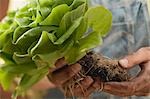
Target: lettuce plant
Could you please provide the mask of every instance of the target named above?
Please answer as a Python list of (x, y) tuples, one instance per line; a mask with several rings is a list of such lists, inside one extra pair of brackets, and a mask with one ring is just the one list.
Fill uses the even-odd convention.
[(89, 7), (87, 0), (32, 0), (25, 6), (18, 10), (13, 13), (9, 14), (0, 24), (0, 60), (4, 61), (4, 63), (0, 65), (0, 83), (6, 91), (9, 89), (12, 83), (15, 78), (20, 78), (18, 85), (15, 92), (15, 96), (25, 91), (44, 77), (48, 74), (50, 68), (53, 68), (55, 63), (57, 59), (64, 57), (66, 61), (70, 64), (72, 64), (76, 62), (84, 56), (85, 56), (88, 51), (102, 44), (102, 39), (108, 32), (111, 26), (112, 18), (111, 12), (102, 6)]

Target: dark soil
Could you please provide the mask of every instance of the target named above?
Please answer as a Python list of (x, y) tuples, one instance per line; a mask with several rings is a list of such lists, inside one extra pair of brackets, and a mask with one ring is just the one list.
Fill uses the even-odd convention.
[(127, 74), (127, 70), (122, 68), (119, 64), (117, 60), (113, 60), (98, 54), (93, 52), (89, 52), (88, 54), (87, 52), (87, 56), (86, 54), (82, 59), (77, 62), (81, 65), (82, 65), (82, 73), (87, 76), (95, 77), (99, 77), (101, 81), (105, 82), (114, 81), (120, 82), (123, 81), (127, 81), (129, 79), (129, 75)]

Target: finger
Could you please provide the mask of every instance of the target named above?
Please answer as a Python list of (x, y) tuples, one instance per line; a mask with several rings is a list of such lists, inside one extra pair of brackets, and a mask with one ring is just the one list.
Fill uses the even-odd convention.
[(124, 96), (129, 96), (134, 95), (135, 89), (134, 82), (107, 82), (109, 83), (105, 83), (104, 86), (104, 91), (107, 92), (108, 92), (115, 95)]
[(137, 93), (134, 95), (139, 96), (150, 96), (150, 93)]
[[(141, 67), (142, 67), (141, 70), (142, 68), (141, 72), (133, 79), (129, 81), (131, 82), (126, 82), (126, 85), (124, 82), (120, 83), (113, 83), (109, 85), (111, 86), (108, 86), (108, 89), (110, 89), (105, 91), (108, 91), (110, 93), (122, 95), (133, 95), (137, 92), (144, 93), (143, 90), (144, 89), (145, 91), (148, 87), (149, 89), (150, 74), (149, 75), (150, 69), (150, 62), (145, 62), (147, 63), (143, 63)], [(125, 88), (126, 86), (126, 90), (124, 90)], [(105, 89), (107, 89), (106, 87)], [(110, 90), (111, 89), (113, 90)]]
[(117, 96), (123, 97), (132, 96), (128, 94), (127, 94), (114, 92), (115, 91), (104, 90), (104, 92)]
[(49, 70), (50, 73), (55, 71), (61, 68), (66, 65), (67, 65), (67, 61), (66, 63), (65, 58), (61, 58), (57, 60), (55, 64), (55, 67), (54, 68), (50, 68), (50, 72)]
[(135, 95), (142, 96), (144, 96), (148, 94), (150, 95), (150, 87), (148, 86), (147, 85), (144, 89), (139, 91), (135, 93)]
[[(82, 87), (83, 87), (84, 90), (88, 90), (86, 89), (95, 81), (89, 76), (88, 76), (80, 82)], [(78, 86), (78, 88), (79, 88), (79, 87)], [(80, 87), (80, 89), (81, 89), (81, 88)]]
[(131, 55), (126, 56), (124, 59), (122, 59), (119, 61), (120, 65), (124, 67), (125, 68), (130, 68), (134, 66), (135, 65), (140, 64), (147, 61), (150, 61), (150, 56), (149, 58), (150, 54), (150, 47), (144, 47), (146, 48), (142, 48), (138, 50), (138, 51)]
[(136, 91), (137, 92), (138, 92), (143, 89), (146, 89), (145, 86), (149, 86), (150, 77), (148, 76), (146, 71), (141, 71), (136, 78), (135, 78), (128, 82), (111, 82), (105, 83), (104, 87), (104, 91), (108, 92), (115, 95), (123, 96), (127, 96), (134, 95)]
[(62, 59), (58, 59), (55, 64), (56, 67), (59, 68), (67, 64), (67, 61), (66, 63), (65, 58), (60, 58)]
[[(144, 86), (142, 89), (136, 91), (135, 94), (136, 95), (141, 95), (142, 96), (145, 94), (150, 93), (150, 82), (146, 83), (145, 81)], [(149, 81), (150, 81), (150, 80), (149, 79)], [(142, 94), (143, 94), (143, 95), (142, 95)]]
[(65, 67), (55, 71), (49, 76), (49, 79), (56, 85), (61, 85), (66, 82), (66, 81), (70, 79), (75, 75), (81, 70), (81, 65), (79, 64), (72, 64), (74, 65), (66, 66)]
[(140, 64), (141, 69), (144, 71), (147, 70), (145, 71), (150, 71), (150, 61)]
[(143, 63), (142, 66), (140, 65), (141, 66), (141, 70), (139, 74), (133, 79), (131, 80), (136, 83), (135, 84), (134, 86), (136, 87), (136, 91), (143, 92), (144, 90), (148, 90), (148, 89), (150, 85), (150, 62), (146, 62), (148, 63)]
[[(72, 87), (73, 95), (81, 97), (86, 96), (87, 89), (90, 85), (91, 87), (91, 85), (94, 81), (91, 77), (87, 76), (86, 78), (79, 82), (78, 81), (74, 87), (73, 89)], [(72, 94), (70, 90), (67, 91), (67, 96), (71, 96)]]
[(90, 96), (94, 91), (100, 92), (103, 91), (103, 84), (104, 86), (103, 82), (102, 82), (98, 79), (93, 79), (96, 81), (87, 89), (86, 96)]

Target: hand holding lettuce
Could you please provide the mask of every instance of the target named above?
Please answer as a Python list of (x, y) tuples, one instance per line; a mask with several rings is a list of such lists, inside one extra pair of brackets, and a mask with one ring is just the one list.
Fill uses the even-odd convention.
[(103, 6), (89, 7), (87, 0), (32, 0), (25, 6), (18, 10), (12, 15), (8, 15), (5, 20), (0, 23), (0, 58), (6, 62), (0, 66), (0, 83), (6, 91), (11, 85), (12, 82), (16, 77), (21, 79), (16, 90), (15, 95), (18, 95), (25, 91), (44, 77), (48, 74), (49, 69), (54, 67), (55, 62), (60, 58), (64, 57), (66, 61), (70, 64), (74, 63), (81, 59), (89, 50), (98, 46), (102, 43), (102, 37), (106, 35), (110, 28), (111, 27), (112, 17), (111, 13), (105, 8)]

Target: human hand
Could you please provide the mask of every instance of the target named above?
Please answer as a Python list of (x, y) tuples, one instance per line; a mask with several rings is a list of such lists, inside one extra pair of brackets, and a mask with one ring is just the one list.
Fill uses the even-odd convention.
[(129, 69), (135, 66), (135, 65), (139, 65), (141, 67), (141, 71), (140, 72), (136, 77), (129, 80), (130, 81), (122, 82), (111, 82), (105, 83), (104, 87), (104, 91), (109, 93), (112, 94), (120, 96), (130, 96), (134, 95), (139, 96), (146, 96), (150, 95), (150, 47), (144, 47), (146, 48), (142, 48), (136, 52), (131, 55), (130, 55), (119, 61), (120, 65), (125, 68)]
[(57, 87), (61, 89), (65, 95), (66, 96), (68, 97), (69, 96), (87, 97), (93, 92), (96, 90), (100, 89), (100, 83), (99, 83), (95, 81), (94, 83), (94, 81), (91, 77), (82, 75), (83, 74), (80, 74), (81, 69), (81, 65), (77, 63), (69, 66), (65, 65), (68, 64), (63, 60), (65, 59), (59, 59), (56, 63), (56, 68), (50, 71), (51, 72), (48, 76), (48, 77), (52, 83), (54, 83)]
[(0, 0), (0, 14), (1, 12), (0, 17), (0, 22), (5, 15), (6, 17), (7, 9), (8, 11), (9, 0)]

